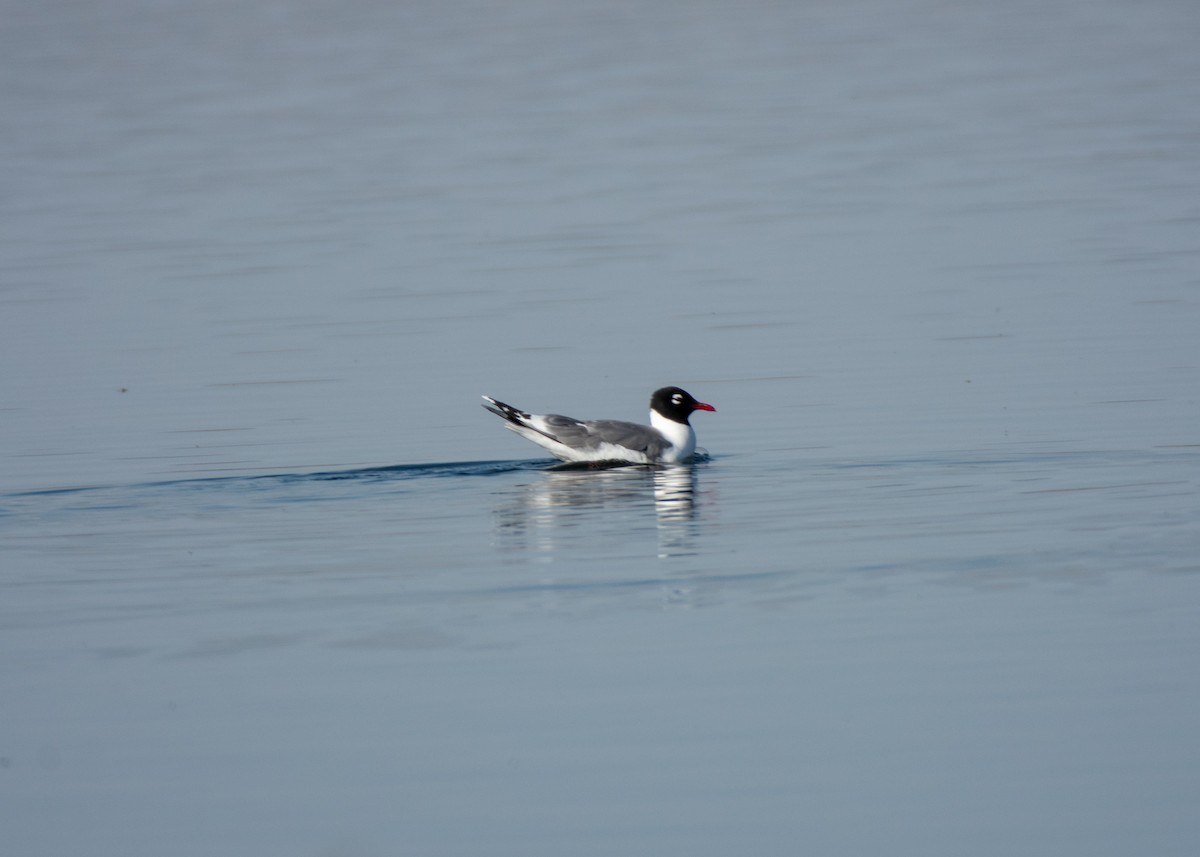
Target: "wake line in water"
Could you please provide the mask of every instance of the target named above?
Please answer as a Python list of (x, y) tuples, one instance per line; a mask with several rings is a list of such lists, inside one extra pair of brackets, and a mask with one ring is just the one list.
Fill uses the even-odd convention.
[[(249, 475), (193, 477), (130, 484), (74, 486), (0, 493), (0, 497), (16, 498), (75, 494), (118, 489), (166, 489), (192, 486), (197, 487), (245, 486), (274, 484), (287, 485), (333, 481), (389, 482), (417, 479), (455, 477), (485, 477), (517, 472), (606, 469), (613, 467), (635, 467), (624, 462), (579, 464), (550, 459), (527, 459), (404, 464), (330, 471), (315, 471), (307, 473), (272, 473)], [(711, 456), (699, 449), (696, 462), (708, 462)]]
[(270, 483), (281, 484), (354, 480), (379, 482), (429, 478), (460, 477), (483, 477), (515, 472), (546, 470), (551, 469), (557, 462), (551, 459), (539, 460), (477, 461), (394, 465), (336, 471), (319, 471), (301, 474), (289, 473), (189, 478), (130, 484), (125, 486), (111, 485), (80, 486), (12, 492), (0, 495), (13, 498), (72, 494), (113, 489), (121, 487), (134, 488), (212, 487)]
[(337, 471), (315, 472), (307, 474), (270, 474), (252, 478), (261, 479), (276, 479), (288, 481), (365, 479), (370, 480), (387, 480), (467, 476), (491, 476), (505, 473), (547, 469), (555, 463), (551, 460), (512, 460), (500, 461), (447, 462), (388, 466)]

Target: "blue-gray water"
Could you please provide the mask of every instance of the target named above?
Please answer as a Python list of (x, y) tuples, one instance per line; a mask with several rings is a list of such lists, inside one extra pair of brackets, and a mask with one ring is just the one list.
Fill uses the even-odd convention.
[[(1189, 855), (1200, 840), (1200, 621), (1200, 54), (1200, 8), (1188, 2), (624, 3), (81, 3), (5, 2), (0, 46), (0, 842), (19, 855), (730, 855)], [(693, 418), (708, 459), (686, 469), (559, 470), (478, 406), (483, 392), (535, 411), (642, 420), (651, 389), (678, 383), (719, 409)]]

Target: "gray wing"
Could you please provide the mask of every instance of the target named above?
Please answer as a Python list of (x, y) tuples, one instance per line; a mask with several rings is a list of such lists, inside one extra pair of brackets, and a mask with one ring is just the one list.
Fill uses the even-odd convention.
[(611, 444), (642, 452), (651, 458), (658, 457), (667, 445), (666, 439), (654, 428), (636, 423), (613, 420), (599, 420), (581, 421), (559, 415), (547, 415), (543, 418), (549, 434), (562, 443), (575, 449), (586, 450), (596, 449), (605, 444)]

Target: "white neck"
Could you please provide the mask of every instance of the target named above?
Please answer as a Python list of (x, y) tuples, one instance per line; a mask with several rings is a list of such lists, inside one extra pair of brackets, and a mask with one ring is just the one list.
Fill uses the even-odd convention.
[(668, 463), (677, 463), (690, 457), (695, 450), (696, 440), (694, 431), (689, 424), (676, 422), (661, 415), (652, 409), (650, 415), (651, 425), (662, 434), (671, 443), (673, 448), (664, 454), (664, 460)]

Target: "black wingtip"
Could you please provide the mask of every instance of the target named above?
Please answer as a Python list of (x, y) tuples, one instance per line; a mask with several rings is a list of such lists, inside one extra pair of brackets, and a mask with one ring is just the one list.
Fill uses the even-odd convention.
[(507, 404), (485, 395), (481, 397), (491, 404), (482, 405), (487, 410), (501, 417), (507, 421), (520, 424), (522, 420), (528, 420), (530, 415)]

